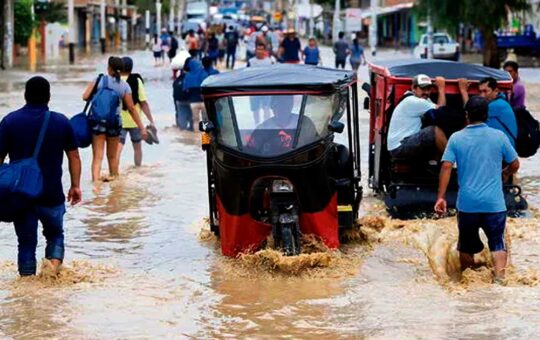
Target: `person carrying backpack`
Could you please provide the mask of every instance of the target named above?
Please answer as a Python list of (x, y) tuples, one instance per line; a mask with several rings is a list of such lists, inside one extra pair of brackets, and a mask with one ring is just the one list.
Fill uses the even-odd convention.
[[(122, 58), (124, 69), (121, 78), (122, 80), (127, 82), (131, 89), (132, 93), (133, 102), (138, 112), (142, 111), (147, 118), (151, 125), (155, 127), (154, 119), (151, 113), (147, 99), (143, 80), (140, 74), (132, 73), (133, 67), (133, 60), (129, 57), (124, 57)], [(119, 164), (122, 151), (127, 139), (127, 135), (129, 134), (134, 150), (134, 162), (135, 166), (141, 166), (142, 162), (142, 139), (141, 132), (127, 110), (125, 103), (121, 112), (122, 126), (120, 137), (120, 142), (118, 145), (117, 163)]]
[(105, 144), (107, 147), (107, 156), (109, 168), (109, 174), (111, 178), (117, 177), (119, 173), (119, 165), (117, 161), (117, 153), (122, 125), (120, 111), (122, 103), (125, 105), (136, 125), (141, 131), (141, 138), (145, 140), (148, 136), (147, 132), (134, 105), (132, 95), (131, 89), (127, 83), (121, 79), (121, 73), (123, 69), (123, 63), (121, 58), (115, 57), (110, 57), (108, 61), (108, 71), (106, 75), (99, 76), (97, 80), (88, 85), (82, 97), (84, 101), (92, 100), (89, 118), (92, 131), (92, 147), (93, 151), (92, 168), (92, 181), (97, 182), (100, 178), (101, 167), (104, 154)]
[[(50, 84), (45, 78), (37, 76), (27, 80), (25, 87), (25, 94), (26, 106), (5, 116), (0, 123), (0, 165), (8, 155), (11, 166), (30, 157), (34, 154), (42, 177), (42, 190), (36, 199), (29, 201), (22, 211), (13, 220), (18, 242), (18, 271), (21, 276), (36, 275), (36, 256), (38, 220), (41, 222), (46, 240), (45, 256), (57, 271), (64, 258), (64, 245), (63, 218), (65, 211), (65, 198), (62, 183), (62, 167), (64, 152), (67, 156), (71, 185), (66, 199), (73, 205), (80, 203), (82, 194), (80, 189), (81, 163), (74, 133), (68, 119), (62, 114), (49, 111), (48, 104), (50, 97)], [(40, 143), (39, 135), (43, 136)]]

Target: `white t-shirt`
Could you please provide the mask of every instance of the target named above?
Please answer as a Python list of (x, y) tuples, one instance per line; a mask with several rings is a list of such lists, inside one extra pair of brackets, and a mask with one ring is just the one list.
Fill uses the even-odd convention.
[(401, 146), (401, 141), (405, 138), (410, 136), (420, 131), (421, 129), (421, 118), (427, 110), (436, 108), (436, 105), (430, 100), (421, 98), (411, 95), (403, 100), (394, 110), (389, 126), (387, 145), (389, 151), (394, 150)]
[(252, 67), (262, 66), (271, 65), (275, 63), (275, 59), (272, 57), (267, 57), (263, 59), (259, 59), (255, 57), (253, 57), (249, 59), (249, 66)]

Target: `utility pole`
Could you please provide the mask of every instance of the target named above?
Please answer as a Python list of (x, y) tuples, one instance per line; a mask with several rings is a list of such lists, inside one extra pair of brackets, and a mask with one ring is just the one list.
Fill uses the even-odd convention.
[(335, 0), (335, 5), (333, 19), (333, 30), (332, 39), (335, 43), (338, 39), (338, 34), (341, 29), (340, 24), (340, 11), (341, 13), (340, 6), (340, 1), (342, 0)]
[(3, 50), (3, 54), (2, 67), (11, 68), (13, 65), (14, 27), (14, 0), (5, 0), (3, 9), (4, 25), (3, 30), (4, 34), (3, 41), (4, 46)]
[(177, 35), (180, 36), (181, 34), (181, 26), (183, 14), (183, 9), (185, 0), (178, 0), (177, 9)]
[[(37, 57), (36, 52), (37, 54), (36, 47), (36, 35), (35, 28), (33, 28), (27, 43), (28, 49), (29, 63), (29, 67), (31, 71), (35, 71), (36, 69)], [(33, 23), (35, 20), (35, 7), (33, 3), (32, 3), (31, 7), (31, 11), (32, 21)]]
[(121, 12), (122, 18), (120, 22), (121, 23), (120, 28), (121, 26), (121, 39), (122, 49), (125, 50), (127, 49), (127, 40), (128, 22), (126, 18), (127, 16), (127, 0), (122, 0), (121, 4), (122, 8)]
[(176, 4), (176, 0), (170, 0), (169, 17), (169, 32), (174, 32), (175, 20), (175, 11), (174, 11)]
[(315, 22), (313, 17), (314, 15), (314, 11), (313, 9), (314, 5), (312, 1), (310, 0), (309, 2), (310, 10), (309, 29), (309, 38), (315, 37), (314, 36), (314, 26)]
[(75, 42), (75, 37), (74, 32), (75, 34), (74, 15), (74, 0), (68, 0), (68, 24), (69, 56), (69, 62), (70, 64), (74, 64), (75, 60), (75, 53), (74, 49), (75, 47), (74, 40)]
[(433, 29), (431, 17), (431, 11), (432, 10), (428, 9), (427, 24), (427, 31), (428, 45), (427, 49), (428, 49), (426, 57), (429, 59), (433, 59)]
[(377, 0), (371, 0), (370, 4), (371, 12), (371, 20), (369, 30), (369, 45), (371, 50), (372, 56), (376, 56), (376, 51), (378, 35), (377, 30), (377, 15), (378, 7)]
[(150, 40), (150, 12), (151, 11), (147, 10), (145, 12), (145, 34), (146, 32), (145, 39), (146, 46), (147, 50), (149, 48)]
[(101, 14), (100, 21), (100, 31), (101, 39), (100, 37), (101, 47), (102, 53), (105, 54), (106, 52), (106, 24), (107, 26), (106, 19), (106, 9), (105, 0), (101, 0), (100, 7), (100, 16)]
[(161, 13), (162, 3), (159, 1), (161, 0), (156, 0), (156, 32), (158, 35), (159, 37), (161, 30)]

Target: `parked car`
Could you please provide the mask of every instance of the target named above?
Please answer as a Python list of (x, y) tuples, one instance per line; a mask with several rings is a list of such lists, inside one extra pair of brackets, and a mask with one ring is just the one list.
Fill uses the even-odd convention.
[[(433, 49), (432, 54), (434, 59), (444, 59), (458, 61), (459, 59), (459, 44), (451, 39), (451, 37), (446, 33), (433, 33)], [(414, 52), (414, 57), (419, 58), (426, 59), (428, 55), (428, 35), (424, 34), (421, 38), (419, 44), (415, 47)]]

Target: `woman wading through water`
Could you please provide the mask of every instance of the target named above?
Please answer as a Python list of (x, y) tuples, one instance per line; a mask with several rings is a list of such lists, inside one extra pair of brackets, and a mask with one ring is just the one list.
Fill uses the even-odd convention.
[[(92, 130), (92, 148), (93, 152), (92, 167), (92, 181), (96, 182), (100, 180), (100, 175), (105, 146), (106, 145), (108, 165), (109, 165), (109, 176), (105, 180), (111, 180), (118, 176), (119, 172), (119, 164), (117, 156), (118, 147), (122, 125), (120, 111), (123, 103), (136, 124), (140, 130), (143, 139), (147, 138), (147, 132), (134, 105), (130, 87), (125, 81), (121, 80), (121, 73), (123, 70), (123, 63), (121, 58), (115, 57), (110, 57), (108, 61), (108, 67), (107, 74), (99, 76), (97, 80), (88, 85), (83, 95), (83, 101), (93, 100), (92, 106), (89, 117), (90, 123)], [(112, 104), (115, 107), (107, 107)]]

